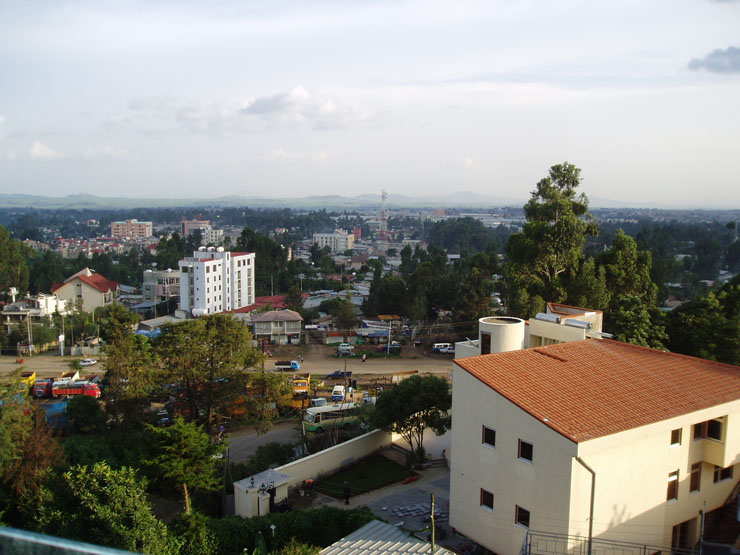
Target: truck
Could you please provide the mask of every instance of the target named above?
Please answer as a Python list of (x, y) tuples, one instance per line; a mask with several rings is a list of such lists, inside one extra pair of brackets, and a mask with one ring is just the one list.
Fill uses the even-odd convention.
[(35, 382), (31, 390), (31, 393), (34, 398), (47, 398), (51, 397), (51, 393), (52, 389), (53, 379), (39, 379), (35, 381)]
[(295, 374), (291, 383), (293, 391), (294, 396), (299, 395), (308, 396), (310, 389), (310, 373)]
[(51, 394), (53, 398), (66, 397), (71, 397), (83, 395), (98, 398), (101, 396), (100, 386), (96, 383), (91, 383), (86, 380), (79, 380), (81, 381), (60, 382), (56, 382), (53, 384)]
[(300, 369), (300, 362), (296, 360), (284, 360), (280, 361), (276, 361), (275, 366), (276, 370), (281, 370), (279, 371), (287, 370), (291, 370), (296, 371)]

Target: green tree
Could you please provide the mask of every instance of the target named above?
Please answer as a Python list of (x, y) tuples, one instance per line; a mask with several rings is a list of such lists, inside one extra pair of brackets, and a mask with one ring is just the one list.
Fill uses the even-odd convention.
[(173, 481), (176, 486), (182, 488), (186, 515), (191, 512), (190, 490), (197, 488), (206, 491), (217, 491), (221, 485), (217, 473), (217, 460), (215, 456), (223, 450), (222, 446), (212, 443), (208, 434), (203, 431), (202, 427), (178, 417), (174, 421), (172, 426), (165, 428), (159, 428), (149, 425), (148, 429), (156, 438), (153, 457), (143, 462), (155, 469), (158, 475)]
[(507, 275), (511, 308), (514, 313), (523, 317), (532, 316), (534, 311), (542, 310), (545, 301), (561, 302), (565, 299), (567, 282), (575, 275), (583, 256), (582, 251), (587, 236), (597, 234), (597, 226), (588, 210), (588, 200), (584, 193), (577, 194), (576, 190), (581, 182), (581, 170), (566, 162), (551, 167), (547, 177), (538, 182), (531, 198), (524, 207), (527, 222), (522, 232), (511, 235), (506, 247), (506, 255), (508, 260)]
[(248, 381), (246, 401), (248, 416), (255, 421), (258, 433), (266, 433), (272, 426), (272, 422), (278, 415), (278, 407), (288, 401), (292, 395), (292, 389), (282, 375), (272, 372), (257, 371), (248, 373)]
[(421, 376), (416, 375), (401, 382), (395, 387), (381, 392), (371, 417), (373, 424), (379, 428), (401, 434), (408, 444), (417, 462), (423, 462), (424, 453), (423, 444), (424, 430), (431, 427), (439, 436), (449, 429), (451, 422), (449, 411), (451, 407), (451, 395), (448, 382), (444, 379), (433, 375)]
[(0, 225), (0, 291), (7, 292), (12, 287), (16, 287), (21, 294), (27, 290), (29, 282), (29, 268), (26, 259), (33, 255), (33, 251), (21, 242), (11, 238), (9, 233), (4, 227)]
[(100, 431), (104, 429), (106, 421), (106, 417), (100, 402), (94, 397), (84, 395), (72, 398), (69, 402), (66, 410), (67, 414), (70, 419), (80, 431), (86, 433)]
[(337, 312), (335, 316), (335, 323), (338, 329), (343, 332), (345, 341), (347, 337), (347, 333), (356, 326), (358, 320), (352, 300), (351, 290), (348, 286), (345, 290), (346, 295), (344, 300), (340, 301)]
[(474, 267), (469, 273), (462, 285), (458, 302), (454, 312), (454, 319), (459, 322), (469, 323), (474, 322), (476, 326), (478, 319), (491, 314), (491, 295), (493, 292), (493, 281), (485, 278), (483, 274), (479, 269)]
[(285, 302), (287, 308), (294, 311), (299, 312), (303, 305), (303, 294), (301, 290), (297, 285), (293, 285), (288, 292)]
[(36, 516), (37, 527), (43, 532), (68, 538), (141, 553), (168, 555), (178, 551), (180, 545), (170, 534), (165, 524), (154, 516), (146, 497), (146, 481), (131, 468), (113, 469), (105, 463), (100, 462), (91, 467), (83, 466), (74, 466), (54, 483), (48, 501), (39, 507), (39, 512)]
[(247, 378), (247, 369), (256, 367), (264, 357), (252, 344), (252, 336), (247, 327), (238, 320), (227, 314), (215, 314), (163, 327), (161, 335), (157, 338), (155, 350), (169, 381), (178, 381), (183, 389), (183, 398), (188, 407), (188, 420), (198, 419), (201, 411), (209, 430), (216, 397), (226, 396), (230, 393), (242, 391)]

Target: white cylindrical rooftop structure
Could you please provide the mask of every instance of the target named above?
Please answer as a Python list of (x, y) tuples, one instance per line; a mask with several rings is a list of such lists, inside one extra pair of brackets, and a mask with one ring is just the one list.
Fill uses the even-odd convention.
[(492, 316), (479, 319), (479, 343), (481, 350), (481, 354), (494, 353), (524, 349), (525, 331), (525, 323), (522, 319), (511, 317)]

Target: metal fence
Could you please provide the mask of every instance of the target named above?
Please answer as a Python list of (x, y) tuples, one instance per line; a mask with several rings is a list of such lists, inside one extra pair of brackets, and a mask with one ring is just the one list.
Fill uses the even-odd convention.
[[(589, 541), (588, 537), (562, 535), (533, 531), (529, 531), (525, 538), (520, 555), (589, 555)], [(692, 549), (683, 549), (661, 546), (593, 538), (591, 542), (591, 555), (659, 555), (663, 554), (682, 555), (690, 555), (698, 553)]]

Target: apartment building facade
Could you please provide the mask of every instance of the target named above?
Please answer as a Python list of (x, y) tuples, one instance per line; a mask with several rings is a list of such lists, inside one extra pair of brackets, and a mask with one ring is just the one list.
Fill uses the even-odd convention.
[(587, 537), (590, 526), (593, 538), (676, 548), (693, 547), (699, 539), (702, 508), (709, 512), (725, 504), (738, 482), (740, 457), (740, 368), (604, 339), (590, 339), (455, 360), (453, 371), (453, 429), (451, 449), (450, 524), (459, 532), (501, 555), (519, 553), (527, 532)]
[(143, 272), (142, 295), (143, 302), (160, 302), (171, 298), (176, 297), (180, 294), (180, 272), (176, 270), (169, 269), (159, 271), (147, 270)]
[(353, 234), (341, 229), (337, 229), (332, 233), (313, 233), (313, 243), (317, 245), (321, 248), (328, 246), (333, 253), (346, 251), (354, 248), (355, 238)]
[(153, 227), (152, 222), (140, 221), (133, 219), (123, 221), (111, 222), (111, 236), (114, 238), (127, 238), (150, 237), (153, 235)]
[(179, 315), (188, 318), (234, 310), (254, 304), (255, 300), (255, 253), (231, 252), (226, 251), (221, 247), (201, 247), (192, 256), (179, 261), (180, 279), (180, 290)]

